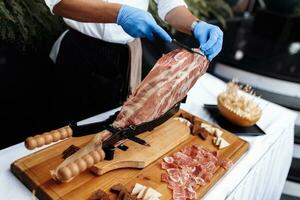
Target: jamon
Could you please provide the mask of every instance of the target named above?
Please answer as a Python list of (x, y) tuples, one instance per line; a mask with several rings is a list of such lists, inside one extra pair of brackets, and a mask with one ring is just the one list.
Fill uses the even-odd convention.
[[(185, 97), (187, 93), (195, 83), (200, 76), (204, 74), (208, 66), (209, 62), (206, 58), (200, 55), (191, 53), (183, 49), (177, 49), (161, 57), (150, 72), (124, 104), (117, 118), (113, 124), (114, 127), (119, 128), (127, 127), (130, 125), (136, 125), (153, 120), (159, 117), (167, 111), (174, 105)], [(84, 147), (68, 158), (55, 169), (51, 173), (53, 178), (60, 181), (65, 182), (69, 181), (74, 177), (92, 165), (102, 160), (103, 160), (102, 142), (110, 137), (110, 132), (106, 130), (99, 133)], [(93, 155), (88, 155), (92, 151)]]
[(197, 54), (193, 54), (183, 49), (177, 49), (161, 57), (153, 68), (133, 93), (124, 104), (114, 124), (117, 127), (125, 127), (132, 124), (136, 125), (145, 122), (150, 121), (162, 115), (176, 103), (185, 97), (187, 93), (191, 88), (200, 76), (204, 74), (209, 64), (206, 58)]
[(196, 199), (196, 191), (197, 187), (206, 185), (211, 179), (218, 166), (220, 166), (227, 169), (231, 166), (232, 162), (224, 160), (219, 159), (216, 152), (212, 152), (201, 147), (192, 145), (192, 146), (186, 147), (170, 156), (164, 158), (161, 167), (167, 171), (161, 175), (161, 180), (167, 183), (169, 188), (173, 191), (173, 199), (177, 200)]

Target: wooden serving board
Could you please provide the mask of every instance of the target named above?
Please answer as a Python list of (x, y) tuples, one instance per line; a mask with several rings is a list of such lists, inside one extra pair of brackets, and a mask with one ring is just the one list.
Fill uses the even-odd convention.
[[(58, 183), (51, 179), (49, 171), (59, 165), (62, 161), (62, 152), (72, 144), (79, 146), (85, 145), (94, 135), (90, 135), (81, 137), (74, 137), (46, 148), (15, 161), (11, 166), (11, 170), (31, 191), (35, 190), (36, 196), (40, 199), (62, 199), (67, 200), (84, 199), (88, 199), (96, 190), (101, 189), (107, 192), (111, 195), (111, 199), (116, 199), (115, 195), (109, 192), (110, 189), (114, 184), (123, 183), (130, 191), (133, 186), (137, 182), (157, 190), (162, 194), (162, 200), (167, 200), (172, 199), (172, 192), (168, 189), (166, 184), (161, 181), (161, 175), (164, 171), (160, 166), (163, 157), (178, 151), (185, 146), (194, 144), (203, 146), (212, 150), (216, 150), (216, 148), (212, 143), (212, 136), (210, 136), (204, 141), (198, 137), (189, 134), (189, 128), (185, 125), (173, 119), (169, 119), (168, 121), (156, 128), (150, 132), (146, 132), (138, 136), (147, 141), (152, 147), (143, 146), (130, 141), (125, 143), (129, 148), (126, 152), (116, 149), (114, 161), (103, 161), (90, 168), (94, 173), (86, 171), (68, 183)], [(223, 137), (232, 145), (219, 151), (219, 154), (222, 159), (229, 159), (235, 162), (248, 150), (248, 143), (236, 136), (224, 130)], [(210, 183), (203, 187), (199, 187), (197, 194), (200, 199), (226, 172), (224, 169), (219, 167), (213, 177)], [(99, 177), (93, 173), (104, 174)], [(125, 167), (135, 167), (133, 168), (123, 168)]]

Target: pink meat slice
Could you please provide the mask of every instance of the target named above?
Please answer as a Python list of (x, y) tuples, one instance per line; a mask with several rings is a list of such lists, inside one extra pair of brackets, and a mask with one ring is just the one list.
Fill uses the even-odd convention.
[(161, 176), (161, 180), (164, 182), (168, 183), (169, 181), (168, 175), (166, 173), (162, 173)]
[(153, 68), (133, 93), (127, 100), (122, 107), (113, 125), (120, 128), (126, 127), (130, 125), (137, 125), (141, 123), (150, 121), (159, 117), (167, 111), (178, 102), (183, 99), (200, 76), (204, 74), (210, 62), (203, 56), (189, 52), (183, 49), (177, 49), (167, 54), (162, 56), (157, 62)]
[(170, 156), (164, 158), (162, 164), (162, 168), (167, 170), (167, 174), (163, 173), (161, 176), (161, 180), (167, 183), (169, 188), (173, 191), (173, 199), (185, 200), (188, 199), (196, 199), (196, 194), (195, 190), (200, 186), (205, 186), (209, 182), (210, 182), (218, 166), (225, 167), (230, 167), (232, 162), (227, 160), (222, 160), (217, 157), (218, 153), (214, 151), (210, 151), (200, 146), (193, 145), (184, 148)]
[(229, 160), (219, 160), (219, 164), (222, 168), (227, 169), (231, 168), (233, 164), (233, 162)]
[(162, 162), (161, 165), (162, 170), (163, 169), (167, 169), (178, 168), (178, 167), (179, 166), (174, 163), (170, 163)]
[(195, 190), (191, 187), (187, 187), (186, 189), (185, 187), (185, 197), (188, 199), (196, 199), (196, 194)]
[(168, 172), (169, 178), (170, 180), (179, 184), (181, 184), (181, 178), (182, 180), (181, 173), (180, 169), (172, 168), (168, 169), (167, 170), (167, 174)]
[(174, 187), (173, 190), (173, 199), (176, 200), (184, 200), (186, 199), (185, 192), (185, 188), (180, 186), (176, 187)]
[(183, 168), (189, 167), (193, 167), (197, 165), (197, 162), (189, 156), (181, 152), (176, 152), (173, 156), (175, 160), (174, 162), (179, 166)]
[(201, 175), (200, 173), (203, 171), (203, 167), (201, 165), (197, 165), (199, 166), (196, 166), (194, 172), (192, 172), (192, 175), (196, 177), (198, 176), (202, 176)]
[(169, 163), (174, 163), (174, 158), (171, 156), (167, 156), (163, 158), (164, 162), (171, 164)]
[(194, 179), (195, 183), (201, 186), (207, 185), (206, 184), (206, 183), (204, 179), (200, 177), (196, 177), (198, 176), (194, 177)]

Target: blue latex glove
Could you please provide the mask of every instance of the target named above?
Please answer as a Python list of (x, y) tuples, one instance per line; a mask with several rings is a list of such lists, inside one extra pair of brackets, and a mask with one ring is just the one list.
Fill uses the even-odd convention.
[(202, 21), (199, 21), (193, 30), (194, 37), (198, 40), (200, 44), (200, 48), (204, 53), (210, 61), (221, 51), (223, 42), (223, 33), (219, 27)]
[(117, 18), (117, 24), (123, 27), (124, 31), (130, 35), (135, 38), (148, 38), (149, 40), (153, 40), (155, 36), (157, 36), (161, 38), (166, 42), (171, 42), (172, 40), (168, 33), (158, 25), (150, 13), (140, 9), (125, 5), (123, 5), (120, 9)]

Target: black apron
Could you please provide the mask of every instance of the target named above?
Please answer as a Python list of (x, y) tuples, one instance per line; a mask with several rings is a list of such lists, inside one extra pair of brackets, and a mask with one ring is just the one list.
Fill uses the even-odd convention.
[(87, 36), (75, 30), (71, 29), (63, 38), (60, 48), (55, 67), (55, 80), (57, 87), (57, 97), (54, 101), (53, 109), (61, 123), (66, 123), (71, 120), (79, 120), (111, 109), (121, 105), (126, 98), (128, 93), (129, 77), (129, 50), (128, 45), (111, 43)]

